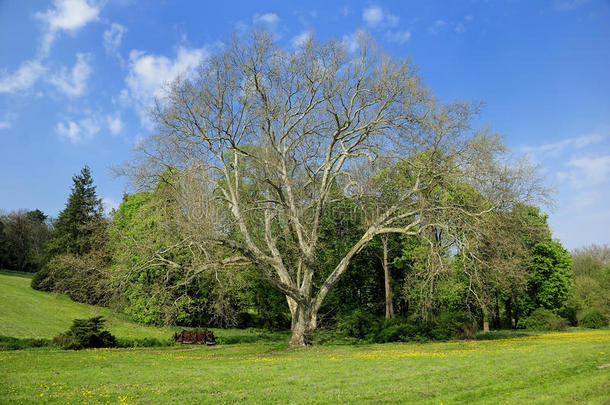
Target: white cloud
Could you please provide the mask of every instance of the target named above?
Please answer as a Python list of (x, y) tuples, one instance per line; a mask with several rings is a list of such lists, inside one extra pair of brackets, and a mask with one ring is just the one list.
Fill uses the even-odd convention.
[(91, 55), (80, 53), (76, 55), (77, 60), (74, 66), (70, 72), (67, 71), (65, 67), (49, 78), (49, 82), (55, 86), (60, 91), (69, 96), (79, 96), (83, 94), (85, 90), (87, 82), (92, 72), (90, 65)]
[(458, 23), (455, 28), (455, 32), (459, 34), (461, 34), (465, 32), (466, 31), (466, 27), (462, 23)]
[(11, 128), (14, 121), (17, 117), (16, 113), (6, 112), (0, 122), (0, 130), (4, 129), (8, 129)]
[(98, 117), (92, 116), (80, 120), (77, 122), (70, 120), (65, 123), (59, 121), (56, 127), (56, 132), (63, 138), (65, 138), (73, 144), (77, 144), (94, 137), (100, 130), (101, 126)]
[(47, 69), (46, 67), (42, 66), (39, 61), (26, 61), (14, 73), (10, 74), (5, 71), (0, 73), (0, 93), (13, 93), (13, 92), (26, 90), (33, 86), (39, 78)]
[(291, 42), (294, 47), (300, 47), (311, 39), (313, 35), (313, 31), (303, 31), (298, 35), (292, 38)]
[(572, 177), (572, 181), (587, 186), (598, 185), (605, 182), (609, 179), (610, 171), (610, 155), (598, 157), (586, 157), (569, 160), (567, 165), (576, 169), (577, 169), (577, 173)]
[(352, 34), (347, 35), (343, 35), (342, 42), (346, 49), (349, 53), (355, 53), (359, 48), (359, 37), (364, 34), (359, 30), (355, 30)]
[(104, 46), (107, 52), (111, 54), (116, 53), (121, 44), (123, 35), (126, 31), (125, 27), (121, 25), (116, 23), (112, 23), (111, 27), (104, 32), (103, 37), (104, 42)]
[(371, 27), (375, 27), (383, 22), (383, 12), (381, 8), (377, 7), (371, 7), (363, 10), (362, 15), (363, 20)]
[(388, 41), (396, 43), (402, 45), (407, 42), (410, 38), (412, 34), (408, 31), (398, 31), (392, 32), (388, 31), (386, 34), (386, 37)]
[(135, 102), (137, 111), (140, 115), (143, 124), (151, 124), (148, 120), (148, 109), (152, 104), (155, 97), (159, 98), (163, 96), (163, 86), (182, 75), (191, 73), (208, 55), (208, 51), (204, 48), (191, 49), (180, 46), (174, 60), (162, 55), (151, 55), (139, 50), (131, 50), (129, 60), (129, 72), (125, 80), (129, 94), (121, 92), (121, 98), (124, 102), (127, 95)]
[(123, 127), (123, 123), (119, 114), (115, 114), (114, 116), (112, 115), (107, 115), (106, 118), (107, 124), (110, 131), (112, 135), (117, 135), (121, 132)]
[(447, 23), (443, 20), (439, 20), (441, 19), (437, 20), (429, 27), (429, 32), (433, 33), (434, 34), (438, 33)]
[(574, 9), (579, 7), (589, 1), (587, 0), (556, 0), (553, 5), (553, 8), (557, 11), (565, 11)]
[(253, 23), (256, 24), (262, 24), (266, 25), (272, 29), (274, 29), (277, 25), (281, 19), (274, 13), (257, 14), (259, 13), (253, 15)]
[(601, 142), (606, 138), (606, 136), (598, 135), (584, 135), (584, 136), (568, 138), (555, 142), (548, 143), (537, 146), (526, 146), (521, 148), (522, 152), (532, 154), (547, 154), (552, 157), (557, 157), (564, 151), (570, 149), (581, 149), (593, 144)]
[(372, 6), (363, 10), (362, 14), (362, 18), (368, 26), (372, 28), (376, 28), (385, 26), (389, 27), (393, 27), (397, 25), (399, 21), (399, 17), (390, 13), (390, 12), (381, 8), (377, 6)]
[(341, 14), (345, 17), (347, 17), (350, 13), (351, 15), (351, 9), (346, 4), (341, 10)]
[(70, 121), (66, 124), (59, 122), (56, 128), (57, 132), (60, 136), (68, 139), (73, 143), (77, 143), (81, 141), (81, 129), (74, 121)]
[(48, 54), (51, 46), (59, 32), (64, 31), (73, 33), (90, 22), (98, 19), (100, 7), (86, 0), (55, 0), (52, 8), (43, 13), (36, 13), (35, 17), (46, 23), (47, 29), (43, 39), (41, 52), (43, 56)]
[(97, 134), (100, 131), (101, 127), (98, 121), (98, 119), (94, 118), (87, 118), (80, 120), (79, 123), (84, 132), (86, 139), (91, 138)]

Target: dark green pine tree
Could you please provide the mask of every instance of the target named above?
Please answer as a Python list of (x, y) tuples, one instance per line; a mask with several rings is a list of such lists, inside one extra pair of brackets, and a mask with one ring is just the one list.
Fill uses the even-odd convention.
[(47, 252), (50, 257), (60, 254), (69, 253), (77, 255), (81, 255), (85, 254), (91, 250), (91, 236), (95, 228), (95, 223), (99, 221), (103, 215), (102, 199), (98, 198), (89, 167), (86, 164), (78, 175), (73, 176), (73, 185), (65, 208), (59, 215), (55, 225), (55, 230), (53, 239), (48, 244)]

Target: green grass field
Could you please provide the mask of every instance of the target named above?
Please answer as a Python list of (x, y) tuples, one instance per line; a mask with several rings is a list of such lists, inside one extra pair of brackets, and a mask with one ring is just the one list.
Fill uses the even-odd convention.
[(0, 335), (27, 338), (50, 338), (67, 330), (75, 318), (88, 318), (102, 314), (107, 320), (107, 327), (113, 334), (126, 338), (135, 338), (152, 337), (160, 339), (166, 339), (171, 336), (172, 330), (165, 328), (155, 328), (134, 324), (121, 314), (114, 313), (109, 309), (92, 306), (71, 301), (69, 297), (59, 294), (53, 294), (34, 290), (29, 287), (30, 281), (30, 275), (5, 271), (0, 273)]
[[(155, 404), (180, 403), (405, 403), (556, 404), (571, 403), (610, 404), (610, 367), (599, 367), (610, 362), (610, 331), (576, 330), (507, 339), (418, 344), (350, 345), (327, 345), (304, 349), (287, 349), (285, 340), (205, 347), (183, 347), (87, 350), (72, 352), (49, 347), (0, 352), (0, 404), (66, 403)], [(172, 330), (138, 327), (104, 310), (73, 303), (63, 297), (27, 289), (27, 279), (5, 273), (0, 276), (0, 334), (10, 335), (47, 337), (66, 329), (74, 316), (83, 317), (79, 309), (85, 308), (90, 315), (102, 314), (111, 318), (112, 332), (137, 337), (162, 335)], [(47, 322), (38, 318), (42, 310), (28, 309), (28, 305), (47, 304), (46, 310), (58, 315)]]

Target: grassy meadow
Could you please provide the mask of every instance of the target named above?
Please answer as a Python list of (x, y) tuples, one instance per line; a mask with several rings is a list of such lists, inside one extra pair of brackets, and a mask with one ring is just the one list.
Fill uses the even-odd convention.
[[(48, 347), (0, 352), (0, 404), (71, 403), (111, 404), (224, 403), (412, 403), (437, 404), (467, 403), (554, 404), (559, 403), (610, 404), (610, 367), (599, 367), (610, 363), (610, 330), (573, 330), (568, 332), (547, 333), (506, 339), (428, 343), (321, 345), (305, 349), (288, 349), (286, 334), (274, 334), (272, 338), (251, 343), (221, 344), (213, 347), (177, 346), (163, 348), (99, 349), (74, 352)], [(109, 320), (109, 329), (119, 337), (167, 337), (171, 329), (142, 327), (106, 310), (75, 303), (62, 296), (34, 291), (28, 288), (28, 278), (3, 272), (0, 276), (0, 335), (22, 337), (50, 337), (66, 329), (74, 317), (105, 315)], [(256, 333), (251, 331), (217, 331), (221, 335)]]

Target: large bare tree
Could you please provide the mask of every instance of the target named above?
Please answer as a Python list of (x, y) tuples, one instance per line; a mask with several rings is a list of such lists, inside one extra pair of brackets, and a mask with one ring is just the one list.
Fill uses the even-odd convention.
[[(272, 286), (285, 295), (292, 315), (291, 345), (310, 345), (320, 306), (348, 268), (352, 260), (375, 236), (390, 233), (417, 235), (432, 227), (448, 227), (459, 216), (480, 215), (480, 207), (447, 197), (445, 190), (467, 183), (492, 202), (486, 210), (533, 192), (529, 184), (515, 181), (513, 169), (501, 157), (505, 151), (497, 137), (470, 130), (470, 121), (477, 108), (469, 103), (440, 104), (423, 85), (411, 63), (379, 51), (373, 41), (362, 33), (357, 51), (351, 54), (343, 43), (309, 41), (296, 50), (282, 49), (266, 32), (253, 32), (245, 39), (234, 39), (224, 50), (206, 60), (194, 77), (186, 77), (170, 85), (166, 97), (158, 101), (154, 115), (158, 130), (143, 144), (132, 172), (141, 181), (172, 169), (174, 190), (181, 205), (180, 216), (190, 244), (205, 253), (195, 272), (219, 266), (255, 266)], [(314, 262), (320, 245), (321, 222), (331, 204), (343, 198), (358, 202), (358, 211), (367, 221), (359, 239), (342, 257), (337, 257), (333, 268), (323, 282), (315, 284), (313, 276), (321, 271)]]

